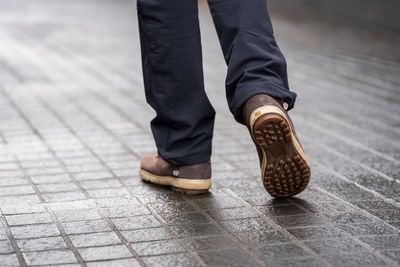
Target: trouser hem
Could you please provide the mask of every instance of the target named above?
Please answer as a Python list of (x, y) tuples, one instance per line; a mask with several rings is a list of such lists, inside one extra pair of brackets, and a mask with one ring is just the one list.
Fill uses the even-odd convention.
[(166, 156), (163, 156), (163, 153), (159, 151), (158, 152), (161, 157), (168, 162), (176, 166), (180, 166), (197, 164), (209, 161), (211, 157), (211, 149), (207, 148), (209, 149), (202, 150), (194, 154), (186, 156), (174, 158)]
[(254, 86), (247, 86), (236, 93), (236, 94), (230, 107), (231, 111), (233, 114), (236, 121), (244, 125), (245, 123), (242, 110), (244, 105), (248, 99), (255, 95), (260, 94), (265, 94), (270, 96), (281, 100), (288, 104), (288, 110), (294, 107), (294, 104), (297, 96), (295, 92), (290, 91), (283, 87), (276, 85), (268, 83), (262, 83), (262, 85)]

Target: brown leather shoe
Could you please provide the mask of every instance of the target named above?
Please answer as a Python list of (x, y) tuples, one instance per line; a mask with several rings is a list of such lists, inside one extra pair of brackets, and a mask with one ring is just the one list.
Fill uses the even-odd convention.
[(182, 166), (174, 166), (163, 159), (156, 151), (143, 157), (140, 164), (140, 175), (142, 180), (161, 185), (171, 186), (172, 190), (179, 193), (188, 195), (201, 194), (207, 193), (209, 188), (211, 187), (211, 165), (210, 161), (198, 164)]
[(259, 94), (250, 98), (245, 104), (243, 108), (243, 115), (253, 141), (256, 145), (259, 157), (263, 184), (269, 194), (275, 197), (287, 197), (295, 195), (303, 191), (309, 183), (310, 177), (310, 166), (302, 147), (298, 139), (293, 125), (286, 111), (283, 107), (282, 103), (267, 95)]

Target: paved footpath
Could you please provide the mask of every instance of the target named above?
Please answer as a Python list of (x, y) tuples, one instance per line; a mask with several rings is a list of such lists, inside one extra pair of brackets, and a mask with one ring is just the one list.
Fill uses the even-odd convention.
[(0, 266), (54, 265), (61, 266), (390, 266), (400, 266), (400, 99), (399, 95), (400, 75), (399, 39), (395, 36), (374, 34), (362, 29), (355, 31), (350, 28), (303, 22), (291, 22), (277, 15), (273, 16), (278, 41), (287, 58), (292, 89), (299, 94), (297, 105), (291, 114), (312, 165), (312, 181), (310, 187), (296, 198), (275, 200), (268, 196), (260, 182), (256, 153), (245, 127), (235, 123), (226, 105), (224, 87), (225, 66), (208, 10), (204, 7), (200, 8), (206, 86), (211, 101), (217, 112), (213, 156), (213, 187), (209, 196), (183, 197), (162, 188), (143, 183), (138, 176), (138, 166), (141, 156), (155, 149), (149, 125), (154, 113), (146, 104), (143, 90), (135, 5), (133, 0), (39, 0), (33, 1), (1, 0), (0, 16)]

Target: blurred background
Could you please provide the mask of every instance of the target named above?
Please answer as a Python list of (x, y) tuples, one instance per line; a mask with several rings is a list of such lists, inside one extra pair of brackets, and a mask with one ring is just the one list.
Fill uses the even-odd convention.
[(199, 2), (206, 90), (217, 113), (213, 150), (213, 187), (210, 194), (197, 199), (175, 195), (166, 189), (142, 183), (138, 175), (138, 164), (143, 154), (156, 150), (149, 125), (154, 113), (145, 101), (141, 70), (140, 49), (135, 2), (131, 0), (0, 0), (0, 266), (70, 264), (101, 266), (174, 265), (305, 266), (398, 266), (400, 259), (400, 193), (400, 2), (396, 0), (269, 0), (268, 5), (278, 43), (287, 59), (291, 89), (299, 95), (291, 115), (312, 165), (312, 180), (309, 188), (297, 198), (273, 200), (265, 192), (260, 182), (257, 156), (245, 127), (235, 123), (226, 105), (224, 83), (226, 68), (206, 1)]

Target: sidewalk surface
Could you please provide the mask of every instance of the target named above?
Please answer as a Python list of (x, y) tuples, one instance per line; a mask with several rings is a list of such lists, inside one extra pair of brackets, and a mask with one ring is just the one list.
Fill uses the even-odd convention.
[(312, 181), (309, 188), (295, 198), (274, 200), (263, 189), (259, 176), (258, 160), (246, 128), (235, 123), (226, 104), (224, 88), (225, 65), (209, 12), (205, 7), (200, 8), (206, 89), (217, 112), (213, 153), (213, 186), (210, 195), (184, 198), (163, 188), (142, 183), (138, 175), (138, 164), (143, 154), (156, 150), (148, 123), (155, 114), (145, 102), (142, 80), (135, 2), (126, 0), (46, 0), (26, 1), (2, 0), (0, 16), (0, 266), (33, 265), (82, 266), (356, 266), (398, 266), (400, 261), (400, 96), (400, 58), (398, 37), (347, 28), (287, 20), (275, 14), (273, 18), (277, 40), (288, 59), (291, 88), (298, 93), (298, 102), (291, 114), (312, 166)]

